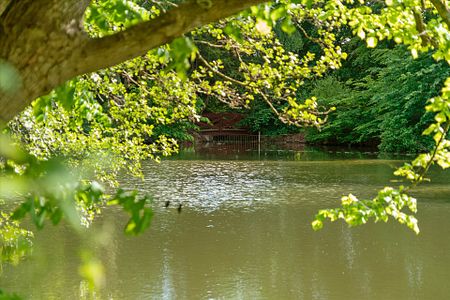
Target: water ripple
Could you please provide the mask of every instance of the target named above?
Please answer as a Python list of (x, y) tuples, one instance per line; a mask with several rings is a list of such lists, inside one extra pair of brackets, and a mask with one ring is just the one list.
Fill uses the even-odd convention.
[[(272, 206), (287, 202), (292, 204), (299, 203), (306, 205), (321, 202), (332, 203), (348, 192), (363, 191), (372, 185), (371, 177), (366, 178), (360, 175), (356, 178), (344, 168), (348, 168), (348, 161), (341, 164), (325, 162), (321, 164), (309, 162), (263, 161), (188, 161), (170, 160), (157, 164), (150, 162), (144, 166), (146, 177), (143, 182), (130, 179), (127, 184), (139, 189), (140, 191), (152, 194), (157, 206), (163, 206), (164, 201), (170, 201), (173, 207), (180, 205), (194, 209), (209, 212), (220, 209), (247, 208), (257, 209), (262, 206)], [(368, 164), (368, 165), (359, 164), (361, 169), (380, 165)], [(389, 173), (390, 169), (384, 166), (384, 173)]]

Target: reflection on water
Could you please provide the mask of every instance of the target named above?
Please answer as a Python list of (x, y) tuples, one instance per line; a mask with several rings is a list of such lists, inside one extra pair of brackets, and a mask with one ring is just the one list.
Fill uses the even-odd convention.
[[(330, 159), (326, 161), (311, 160), (253, 159), (203, 160), (197, 156), (187, 160), (168, 160), (160, 164), (148, 163), (145, 167), (146, 178), (144, 182), (124, 178), (125, 184), (153, 194), (156, 214), (151, 229), (142, 236), (135, 238), (124, 237), (121, 230), (127, 219), (119, 210), (111, 209), (104, 213), (92, 232), (80, 239), (65, 227), (49, 227), (37, 235), (35, 256), (15, 268), (5, 267), (0, 282), (1, 288), (19, 293), (32, 299), (78, 299), (85, 290), (77, 274), (79, 245), (94, 245), (93, 239), (98, 237), (96, 231), (109, 233), (102, 247), (95, 248), (106, 266), (107, 286), (96, 295), (101, 299), (447, 299), (450, 289), (447, 281), (450, 276), (450, 189), (447, 176), (436, 172), (437, 180), (417, 195), (425, 199), (419, 204), (421, 233), (418, 237), (404, 227), (394, 223), (374, 225), (351, 229), (340, 223), (326, 226), (321, 232), (312, 232), (310, 225), (312, 217), (319, 208), (336, 206), (341, 195), (351, 192), (367, 197), (392, 179), (392, 170), (400, 161), (368, 159)], [(177, 213), (177, 204), (183, 204), (182, 213)], [(168, 209), (163, 208), (166, 200), (172, 201)]]

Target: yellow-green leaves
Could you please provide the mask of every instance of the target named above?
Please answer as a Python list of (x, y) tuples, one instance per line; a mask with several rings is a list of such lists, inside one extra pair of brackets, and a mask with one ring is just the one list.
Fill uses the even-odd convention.
[[(333, 31), (338, 25), (322, 24), (317, 20), (316, 10), (306, 11), (300, 6), (294, 5), (288, 1), (283, 1), (275, 5), (271, 5), (252, 8), (252, 13), (245, 18), (237, 18), (194, 32), (193, 39), (197, 42), (199, 49), (201, 64), (192, 75), (192, 79), (200, 81), (201, 92), (215, 97), (221, 101), (229, 104), (233, 107), (246, 105), (255, 99), (266, 103), (274, 114), (284, 123), (297, 126), (311, 125), (320, 126), (325, 120), (329, 110), (318, 106), (314, 97), (304, 100), (298, 97), (305, 80), (309, 80), (321, 76), (330, 69), (336, 69), (340, 67), (341, 61), (348, 56), (335, 42), (336, 38)], [(320, 49), (315, 54), (302, 49), (297, 52), (287, 50), (280, 41), (277, 33), (273, 30), (273, 26), (278, 26), (278, 32), (295, 32), (298, 38), (312, 43)], [(224, 67), (219, 57), (204, 57), (206, 53), (213, 52), (207, 48), (220, 49), (217, 53), (231, 51), (225, 55), (234, 57), (233, 66)], [(310, 20), (316, 20), (312, 31), (314, 36), (310, 36), (304, 28)], [(239, 31), (240, 36), (239, 42), (235, 37), (235, 31)]]
[[(366, 41), (367, 47), (374, 48), (381, 40), (390, 39), (407, 46), (413, 58), (418, 58), (420, 54), (432, 50), (435, 60), (445, 60), (450, 64), (450, 33), (442, 13), (431, 3), (414, 0), (404, 1), (386, 0), (384, 5), (375, 7), (372, 3), (361, 1), (357, 4), (352, 1), (350, 6), (336, 1), (329, 1), (333, 4), (326, 4), (318, 13), (322, 15), (324, 20), (333, 20), (333, 15), (326, 10), (336, 11), (338, 6), (342, 24), (347, 22), (355, 35)], [(416, 219), (412, 216), (404, 214), (401, 210), (406, 204), (412, 212), (416, 211), (415, 199), (411, 198), (404, 193), (405, 190), (394, 190), (390, 188), (385, 188), (371, 201), (359, 201), (351, 195), (342, 199), (342, 208), (331, 210), (320, 210), (313, 224), (314, 229), (322, 228), (324, 219), (343, 219), (352, 226), (365, 223), (369, 217), (386, 220), (388, 215), (405, 224), (417, 233), (419, 232)], [(441, 96), (431, 99), (426, 109), (434, 115), (434, 122), (422, 134), (432, 136), (435, 143), (434, 149), (429, 153), (421, 154), (409, 164), (405, 165), (394, 172), (395, 175), (404, 177), (411, 182), (410, 189), (425, 180), (425, 175), (432, 164), (437, 164), (443, 168), (450, 168), (450, 142), (446, 138), (450, 125), (450, 79), (448, 79), (442, 91)]]
[(349, 225), (354, 226), (366, 223), (369, 218), (374, 218), (375, 221), (382, 220), (387, 222), (388, 216), (392, 217), (402, 224), (405, 224), (415, 232), (419, 234), (419, 230), (416, 218), (403, 212), (402, 209), (407, 208), (414, 214), (417, 210), (417, 204), (415, 199), (406, 194), (407, 190), (428, 179), (424, 177), (432, 164), (437, 164), (444, 169), (450, 167), (450, 141), (446, 140), (446, 136), (450, 126), (450, 99), (449, 94), (450, 79), (447, 79), (441, 95), (430, 100), (426, 109), (430, 112), (435, 113), (435, 123), (431, 124), (423, 133), (429, 135), (433, 134), (433, 138), (435, 142), (435, 147), (431, 152), (418, 155), (411, 163), (406, 163), (395, 171), (393, 175), (404, 177), (412, 183), (408, 188), (400, 187), (399, 189), (385, 188), (380, 191), (377, 197), (370, 201), (359, 201), (352, 195), (342, 198), (342, 207), (336, 209), (322, 210), (316, 215), (316, 219), (312, 225), (314, 229), (320, 229), (323, 225), (323, 220), (328, 219), (334, 221), (337, 219), (344, 219)]
[(135, 3), (135, 1), (123, 0), (100, 0), (96, 1), (92, 1), (85, 14), (85, 26), (89, 34), (95, 37), (101, 37), (119, 31), (143, 21), (151, 19), (160, 14), (160, 9), (154, 5), (151, 5), (146, 8)]
[(419, 234), (419, 230), (416, 218), (403, 212), (402, 209), (407, 208), (414, 214), (417, 210), (417, 204), (415, 199), (407, 195), (406, 191), (414, 187), (420, 183), (430, 180), (424, 177), (431, 165), (436, 164), (445, 169), (450, 167), (450, 141), (446, 139), (450, 126), (450, 79), (447, 79), (443, 88), (440, 96), (431, 99), (426, 108), (429, 112), (435, 113), (434, 122), (422, 133), (426, 135), (432, 135), (435, 142), (434, 148), (431, 152), (418, 155), (411, 163), (406, 163), (395, 171), (393, 175), (404, 177), (412, 184), (407, 188), (402, 187), (398, 190), (391, 188), (385, 188), (379, 192), (378, 196), (370, 201), (359, 201), (352, 195), (342, 198), (342, 207), (336, 209), (322, 210), (316, 215), (316, 219), (312, 225), (314, 229), (320, 229), (323, 225), (323, 220), (328, 219), (334, 221), (338, 219), (344, 219), (349, 225), (353, 226), (363, 224), (371, 217), (376, 221), (380, 220), (387, 221), (389, 215), (402, 224), (405, 224), (415, 232)]
[(407, 214), (402, 210), (407, 209), (414, 214), (417, 210), (417, 204), (416, 199), (408, 195), (403, 191), (403, 187), (396, 189), (389, 187), (384, 187), (373, 200), (359, 200), (353, 195), (344, 196), (341, 200), (342, 204), (341, 208), (320, 210), (316, 215), (312, 224), (313, 230), (318, 230), (322, 228), (325, 220), (329, 220), (333, 222), (339, 219), (343, 219), (349, 226), (358, 226), (366, 223), (372, 218), (375, 222), (382, 221), (387, 222), (390, 217), (407, 226), (417, 234), (420, 232), (416, 218), (412, 215)]

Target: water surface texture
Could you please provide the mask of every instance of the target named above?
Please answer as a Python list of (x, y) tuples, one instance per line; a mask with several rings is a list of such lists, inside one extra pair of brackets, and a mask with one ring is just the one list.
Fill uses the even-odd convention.
[[(104, 288), (93, 296), (99, 299), (450, 299), (450, 177), (444, 173), (434, 172), (434, 181), (416, 193), (419, 203), (419, 224), (422, 231), (419, 237), (405, 227), (394, 222), (368, 225), (350, 229), (342, 223), (328, 224), (319, 232), (312, 231), (310, 223), (317, 209), (338, 206), (340, 197), (351, 192), (359, 196), (370, 196), (393, 179), (392, 171), (401, 161), (328, 154), (320, 158), (298, 152), (281, 157), (276, 155), (214, 157), (207, 159), (198, 155), (191, 155), (190, 159), (162, 161), (161, 165), (149, 162), (145, 166), (146, 181), (123, 177), (124, 185), (154, 194), (155, 215), (151, 229), (139, 237), (126, 237), (121, 233), (127, 217), (120, 210), (108, 209), (86, 235), (80, 236), (65, 226), (54, 227), (50, 226), (36, 235), (34, 255), (15, 267), (4, 265), (0, 283), (1, 288), (10, 292), (15, 292), (29, 299), (73, 299), (88, 298), (86, 285), (78, 275), (80, 248), (93, 248), (105, 266), (106, 280)], [(164, 208), (165, 201), (170, 201), (169, 209)]]

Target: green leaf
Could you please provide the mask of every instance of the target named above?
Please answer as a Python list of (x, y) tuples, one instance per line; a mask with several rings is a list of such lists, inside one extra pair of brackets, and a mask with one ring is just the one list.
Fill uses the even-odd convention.
[(284, 32), (285, 32), (289, 34), (294, 34), (292, 33), (296, 32), (296, 28), (292, 22), (291, 18), (286, 18), (282, 21), (281, 28)]
[(224, 32), (238, 42), (243, 42), (243, 36), (240, 28), (232, 23), (229, 23), (225, 26), (224, 31)]

